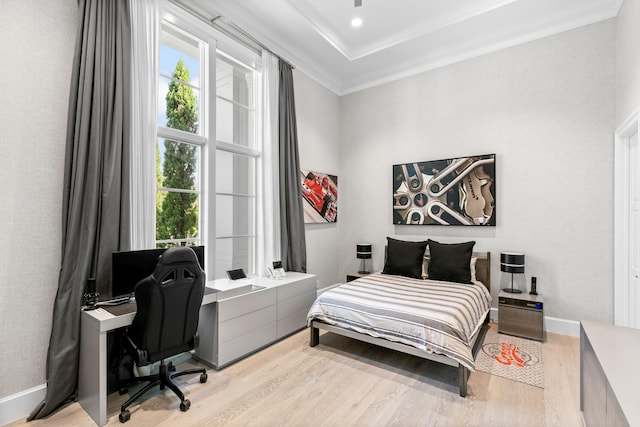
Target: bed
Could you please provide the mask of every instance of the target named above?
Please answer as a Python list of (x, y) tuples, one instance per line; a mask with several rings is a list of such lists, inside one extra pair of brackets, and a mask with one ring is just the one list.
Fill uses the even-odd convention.
[[(431, 246), (427, 252), (423, 245), (418, 264), (417, 255), (413, 254), (412, 274), (392, 274), (399, 272), (387, 268), (393, 239), (390, 239), (385, 262), (385, 273), (375, 273), (332, 288), (319, 296), (308, 313), (307, 322), (310, 327), (310, 346), (319, 345), (319, 329), (323, 330), (441, 363), (458, 368), (459, 396), (466, 397), (469, 373), (475, 370), (475, 356), (488, 326), (491, 302), (490, 287), (490, 254), (486, 252), (472, 252), (473, 242), (465, 242), (469, 275), (453, 277), (454, 281), (434, 279), (428, 275), (436, 272), (434, 260), (441, 266), (442, 254), (438, 248), (438, 255), (432, 253), (438, 243), (430, 240)], [(401, 261), (406, 263), (407, 254), (401, 251)], [(445, 245), (447, 250), (457, 245)]]

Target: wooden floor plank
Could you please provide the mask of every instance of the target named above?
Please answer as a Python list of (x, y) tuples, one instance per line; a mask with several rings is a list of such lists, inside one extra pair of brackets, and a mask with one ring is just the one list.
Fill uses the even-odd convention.
[[(543, 345), (545, 388), (541, 389), (477, 371), (470, 374), (467, 398), (458, 396), (457, 369), (328, 333), (321, 333), (319, 346), (308, 347), (308, 330), (304, 330), (220, 371), (210, 370), (208, 382), (200, 385), (197, 376), (180, 378), (179, 384), (192, 404), (188, 412), (180, 412), (178, 399), (170, 392), (150, 394), (142, 403), (131, 408), (132, 417), (127, 426), (312, 426), (527, 426), (582, 426), (579, 405), (579, 338), (549, 334)], [(27, 423), (24, 419), (11, 423), (6, 427), (75, 426), (95, 426), (93, 422), (78, 403), (72, 403), (46, 419)], [(119, 426), (119, 406), (128, 396), (109, 395), (108, 426)], [(178, 368), (197, 365), (190, 360)]]

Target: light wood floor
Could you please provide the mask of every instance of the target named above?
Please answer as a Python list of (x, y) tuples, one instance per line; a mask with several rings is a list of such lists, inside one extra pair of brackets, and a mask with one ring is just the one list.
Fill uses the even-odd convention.
[[(480, 372), (471, 372), (467, 398), (459, 397), (457, 387), (457, 370), (420, 359), (327, 333), (321, 333), (319, 346), (312, 348), (308, 346), (309, 333), (307, 329), (220, 371), (210, 370), (208, 382), (200, 385), (197, 376), (179, 378), (181, 387), (193, 404), (188, 412), (179, 411), (179, 400), (169, 391), (161, 395), (150, 393), (150, 397), (131, 409), (132, 417), (126, 426), (353, 426), (582, 426), (579, 404), (579, 338), (549, 333), (543, 345), (545, 388), (541, 389)], [(96, 426), (78, 403), (72, 403), (46, 419), (28, 423), (28, 427), (54, 426)], [(126, 396), (109, 395), (108, 426), (119, 426), (119, 406)], [(23, 419), (8, 426), (27, 426)]]

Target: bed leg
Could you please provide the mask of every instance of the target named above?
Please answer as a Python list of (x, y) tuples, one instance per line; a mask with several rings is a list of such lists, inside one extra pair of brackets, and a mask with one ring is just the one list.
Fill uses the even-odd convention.
[(319, 344), (319, 329), (312, 326), (310, 328), (310, 347), (313, 347)]
[(469, 369), (461, 365), (459, 365), (459, 395), (462, 397), (466, 397), (467, 391), (467, 384), (469, 376)]

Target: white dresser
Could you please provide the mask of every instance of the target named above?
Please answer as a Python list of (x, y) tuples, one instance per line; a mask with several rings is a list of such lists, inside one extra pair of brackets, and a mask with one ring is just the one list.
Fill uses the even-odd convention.
[(223, 367), (305, 327), (307, 312), (316, 298), (317, 290), (317, 279), (315, 275), (293, 272), (289, 272), (283, 279), (249, 278), (236, 280), (220, 279), (208, 282), (207, 287), (218, 290), (215, 303), (202, 307), (200, 311), (199, 330), (200, 343), (195, 352), (196, 358), (218, 369)]

